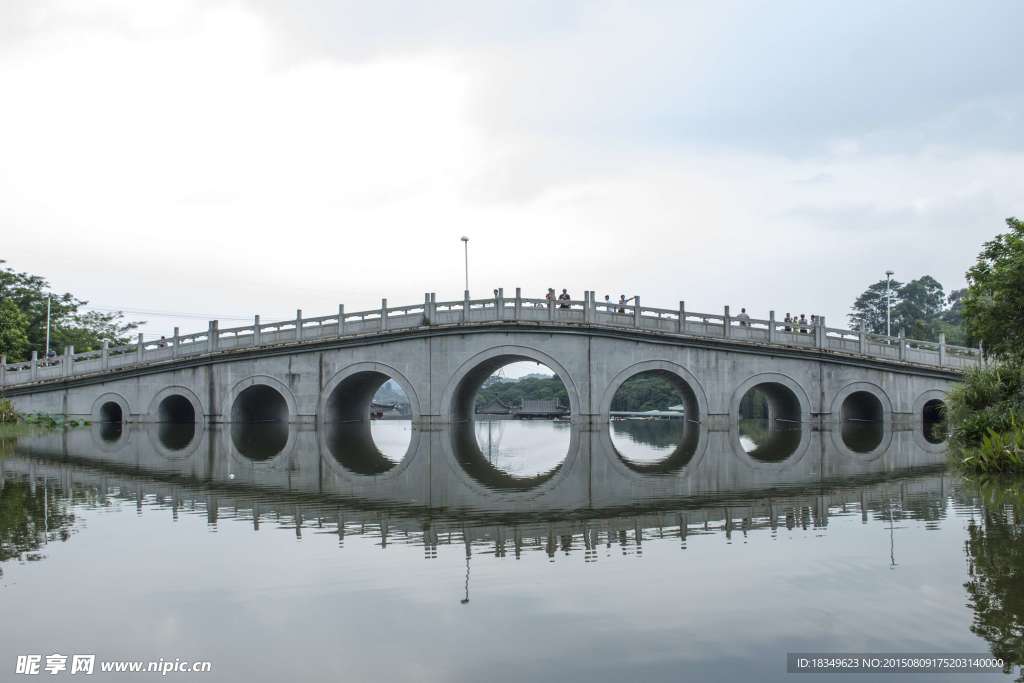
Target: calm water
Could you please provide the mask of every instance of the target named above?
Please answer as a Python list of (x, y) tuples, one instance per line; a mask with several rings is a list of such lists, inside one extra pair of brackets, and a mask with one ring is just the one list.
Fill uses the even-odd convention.
[[(94, 426), (6, 441), (0, 465), (0, 596), (7, 618), (0, 642), (0, 666), (11, 674), (18, 654), (95, 653), (100, 660), (211, 660), (212, 674), (169, 674), (170, 678), (225, 681), (349, 680), (458, 681), (784, 680), (787, 651), (992, 652), (1019, 662), (1024, 655), (1024, 548), (1021, 486), (974, 486), (946, 471), (944, 445), (917, 431), (878, 430), (864, 425), (829, 431), (778, 429), (752, 421), (721, 432), (683, 421), (625, 421), (586, 431), (565, 423), (499, 421), (424, 432), (397, 420), (325, 430), (120, 428)], [(931, 675), (914, 680), (971, 680), (966, 675)], [(106, 674), (112, 680), (133, 680), (129, 674)]]

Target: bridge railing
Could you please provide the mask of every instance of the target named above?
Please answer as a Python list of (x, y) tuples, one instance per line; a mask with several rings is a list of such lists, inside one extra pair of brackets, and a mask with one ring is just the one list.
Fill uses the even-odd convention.
[(811, 321), (778, 320), (773, 310), (767, 319), (750, 318), (745, 312), (735, 316), (727, 305), (720, 314), (688, 311), (683, 300), (675, 310), (642, 306), (638, 296), (625, 303), (598, 300), (594, 292), (587, 291), (583, 300), (554, 300), (523, 297), (518, 287), (514, 295), (506, 296), (503, 289), (494, 290), (493, 298), (471, 299), (467, 291), (461, 300), (437, 302), (436, 294), (427, 292), (422, 303), (393, 307), (384, 298), (377, 309), (349, 312), (341, 304), (336, 313), (307, 319), (299, 309), (291, 320), (263, 322), (255, 315), (252, 324), (220, 329), (218, 321), (211, 321), (205, 331), (182, 335), (176, 327), (172, 337), (145, 341), (141, 333), (133, 344), (104, 347), (79, 354), (70, 345), (61, 356), (39, 359), (34, 351), (31, 360), (10, 364), (0, 356), (0, 386), (10, 386), (166, 362), (234, 350), (392, 332), (431, 326), (444, 326), (507, 321), (512, 322), (570, 324), (635, 329), (661, 333), (803, 349), (814, 349), (927, 366), (959, 369), (977, 366), (984, 360), (980, 349), (947, 345), (942, 335), (937, 343), (826, 326), (824, 318), (818, 317)]

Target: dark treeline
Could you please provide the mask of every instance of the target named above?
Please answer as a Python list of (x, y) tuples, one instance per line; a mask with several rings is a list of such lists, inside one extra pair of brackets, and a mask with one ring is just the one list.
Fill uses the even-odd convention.
[[(905, 283), (890, 279), (888, 284), (891, 332), (895, 336), (902, 330), (906, 337), (924, 341), (937, 341), (940, 334), (945, 334), (948, 344), (965, 345), (971, 342), (963, 323), (963, 299), (967, 289), (954, 290), (947, 296), (941, 283), (928, 274)], [(869, 333), (886, 334), (887, 328), (886, 319), (887, 285), (884, 279), (870, 285), (854, 302), (848, 315), (851, 329), (859, 331), (862, 322)]]
[[(564, 406), (570, 405), (564, 385), (556, 376), (528, 376), (517, 380), (494, 377), (485, 382), (476, 398), (476, 407), (480, 408), (496, 401), (510, 407), (518, 406), (522, 400), (543, 399), (554, 399)], [(681, 394), (669, 381), (657, 376), (637, 376), (625, 382), (616, 394), (612, 404), (612, 410), (630, 411), (663, 410), (683, 402)]]

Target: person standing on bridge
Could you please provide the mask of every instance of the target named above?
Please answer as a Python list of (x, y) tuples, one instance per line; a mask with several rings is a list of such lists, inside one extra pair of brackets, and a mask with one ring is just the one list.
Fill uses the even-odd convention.
[(741, 312), (736, 316), (740, 326), (750, 326), (750, 317), (746, 312), (746, 308), (741, 308)]
[(801, 334), (807, 334), (808, 332), (806, 314), (800, 314), (799, 323), (799, 330)]
[(784, 330), (786, 332), (792, 332), (791, 328), (792, 318), (791, 314), (787, 312), (783, 322), (785, 323)]
[(621, 314), (625, 314), (626, 310), (625, 311), (625, 306), (628, 301), (624, 294), (620, 294), (618, 313)]
[(548, 288), (545, 298), (548, 302), (552, 302), (556, 300), (555, 292), (554, 288)]
[(560, 308), (565, 309), (569, 309), (570, 307), (571, 296), (567, 293), (567, 289), (563, 288), (562, 293), (558, 297), (559, 301), (561, 301)]

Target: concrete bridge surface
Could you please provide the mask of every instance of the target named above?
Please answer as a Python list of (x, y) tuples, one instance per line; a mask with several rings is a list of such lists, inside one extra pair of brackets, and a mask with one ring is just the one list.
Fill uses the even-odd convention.
[(869, 334), (825, 326), (824, 320), (803, 329), (774, 319), (736, 319), (727, 307), (718, 315), (688, 312), (683, 302), (673, 310), (599, 302), (591, 291), (582, 301), (560, 302), (506, 296), (497, 289), (494, 298), (439, 302), (429, 293), (421, 304), (389, 308), (385, 299), (378, 310), (346, 313), (342, 305), (334, 315), (269, 323), (222, 329), (215, 320), (203, 332), (147, 342), (77, 354), (70, 347), (54, 362), (0, 363), (0, 390), (21, 411), (108, 422), (164, 422), (197, 424), (273, 422), (319, 424), (365, 421), (374, 392), (390, 378), (401, 386), (410, 402), (413, 422), (421, 426), (472, 420), (474, 397), (484, 380), (500, 367), (513, 361), (535, 361), (551, 368), (565, 386), (574, 423), (607, 422), (614, 393), (628, 379), (644, 372), (660, 373), (679, 387), (688, 419), (716, 429), (726, 428), (738, 415), (743, 395), (756, 387), (766, 399), (771, 420), (819, 425), (855, 419), (910, 426), (931, 414), (964, 369), (982, 363), (981, 350)]

